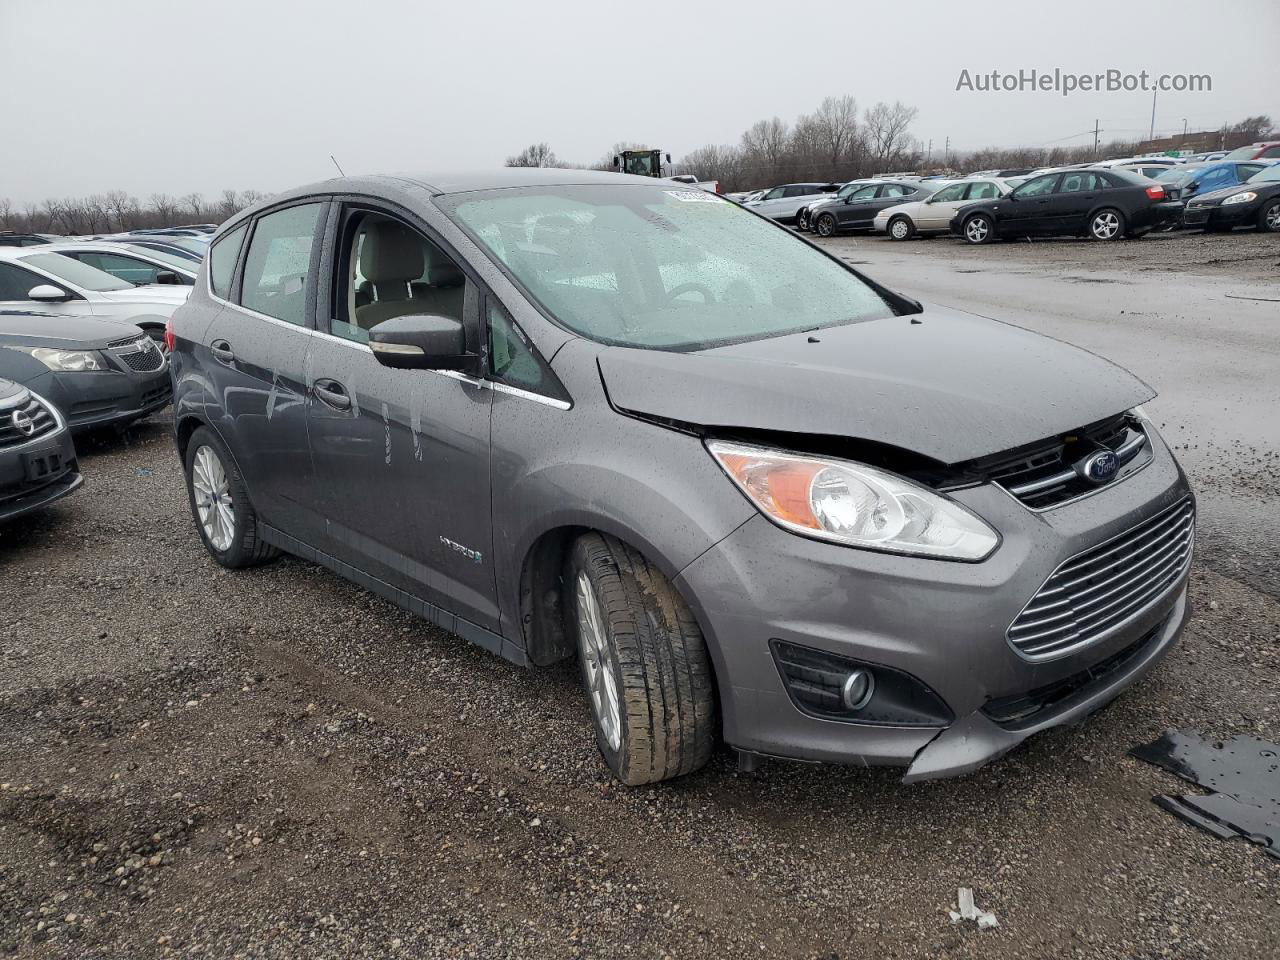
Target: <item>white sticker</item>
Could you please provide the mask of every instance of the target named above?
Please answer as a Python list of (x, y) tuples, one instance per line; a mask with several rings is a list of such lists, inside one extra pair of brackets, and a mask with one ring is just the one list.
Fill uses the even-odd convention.
[(679, 201), (686, 202), (709, 202), (714, 203), (723, 202), (722, 198), (715, 194), (699, 189), (694, 190), (674, 191), (665, 191), (666, 194)]

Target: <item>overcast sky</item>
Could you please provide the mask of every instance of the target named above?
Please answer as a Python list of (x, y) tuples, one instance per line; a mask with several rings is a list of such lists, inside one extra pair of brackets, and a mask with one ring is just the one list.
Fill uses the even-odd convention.
[(751, 122), (775, 115), (790, 122), (828, 95), (853, 94), (862, 106), (896, 99), (920, 109), (912, 134), (939, 153), (947, 136), (954, 148), (1090, 143), (1096, 117), (1106, 138), (1144, 136), (1151, 119), (1151, 93), (980, 93), (955, 90), (960, 74), (1024, 69), (1210, 74), (1212, 92), (1159, 94), (1156, 131), (1208, 128), (1263, 112), (1280, 121), (1280, 3), (1276, 0), (1020, 3), (1005, 4), (804, 2), (668, 0), (659, 3), (369, 0), (0, 0), (0, 83), (4, 139), (0, 162), (0, 196), (21, 202), (123, 189), (141, 196), (253, 188), (269, 192), (332, 175), (331, 152), (349, 173), (495, 166), (533, 141), (546, 140), (563, 160), (594, 162), (619, 140), (640, 141), (679, 155), (708, 142), (733, 143)]

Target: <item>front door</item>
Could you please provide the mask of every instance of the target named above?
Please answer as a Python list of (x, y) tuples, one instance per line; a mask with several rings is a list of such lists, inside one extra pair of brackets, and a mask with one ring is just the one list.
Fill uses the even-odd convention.
[(1002, 235), (1022, 235), (1040, 232), (1049, 224), (1051, 214), (1050, 207), (1052, 194), (1059, 179), (1059, 174), (1048, 174), (1028, 181), (1017, 188), (1002, 201), (994, 206), (997, 224), (997, 232)]
[[(318, 258), (318, 233), (327, 204), (311, 200), (268, 213), (256, 219), (244, 259), (242, 279), (200, 340), (201, 368), (207, 372), (218, 405), (209, 418), (231, 450), (258, 513), (265, 522), (306, 541), (319, 520), (311, 496), (311, 467), (305, 410), (306, 357), (313, 334), (307, 325), (308, 307), (315, 300), (314, 281)], [(218, 244), (234, 243), (228, 252), (235, 260), (240, 242), (231, 234)]]
[(326, 513), (324, 541), (316, 545), (377, 579), (489, 629), (499, 628), (491, 533), (490, 474), (490, 416), (492, 392), (485, 381), (451, 371), (391, 369), (380, 364), (367, 345), (369, 327), (397, 316), (420, 314), (452, 316), (468, 325), (468, 344), (480, 344), (476, 289), (453, 260), (418, 228), (373, 207), (354, 206), (345, 209), (334, 233), (332, 296), (317, 312), (319, 330), (312, 345), (307, 407), (317, 492)]

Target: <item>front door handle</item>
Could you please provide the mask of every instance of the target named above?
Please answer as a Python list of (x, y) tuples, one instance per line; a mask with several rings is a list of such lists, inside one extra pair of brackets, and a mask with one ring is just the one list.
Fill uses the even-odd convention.
[(319, 379), (314, 382), (313, 389), (316, 396), (323, 402), (334, 409), (342, 411), (349, 410), (352, 404), (350, 397), (341, 383), (331, 379)]
[(229, 343), (225, 340), (220, 340), (212, 341), (210, 348), (212, 355), (219, 361), (228, 364), (234, 362), (235, 356)]

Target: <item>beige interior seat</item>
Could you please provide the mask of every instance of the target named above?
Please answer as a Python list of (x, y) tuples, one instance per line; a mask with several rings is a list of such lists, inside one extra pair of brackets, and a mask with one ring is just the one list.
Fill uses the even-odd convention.
[(465, 276), (455, 264), (410, 228), (391, 220), (368, 221), (359, 253), (360, 271), (365, 280), (355, 294), (354, 320), (359, 327), (366, 330), (388, 319), (413, 314), (434, 314), (462, 318)]

